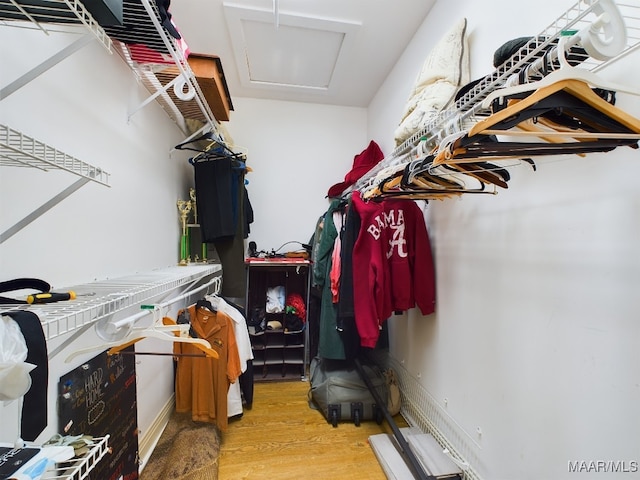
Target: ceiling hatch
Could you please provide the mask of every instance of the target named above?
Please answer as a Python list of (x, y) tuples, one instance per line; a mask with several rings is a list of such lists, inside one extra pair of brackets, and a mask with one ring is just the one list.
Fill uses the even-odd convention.
[(354, 22), (329, 19), (305, 15), (298, 15), (287, 12), (243, 7), (225, 3), (224, 7), (241, 84), (246, 87), (255, 87), (273, 90), (291, 90), (308, 93), (330, 93), (338, 84), (342, 65), (347, 61), (353, 46), (355, 33), (360, 25)]

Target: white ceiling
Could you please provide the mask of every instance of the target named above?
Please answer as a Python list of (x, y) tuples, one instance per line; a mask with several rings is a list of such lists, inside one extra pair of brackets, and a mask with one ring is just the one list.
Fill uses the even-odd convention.
[(249, 97), (362, 107), (366, 107), (423, 21), (435, 0), (174, 0), (170, 7), (174, 22), (193, 53), (216, 55), (220, 56), (231, 97)]

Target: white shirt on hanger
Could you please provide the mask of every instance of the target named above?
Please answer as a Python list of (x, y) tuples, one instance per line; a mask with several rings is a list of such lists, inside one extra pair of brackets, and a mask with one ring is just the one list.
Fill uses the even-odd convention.
[[(241, 372), (245, 372), (247, 368), (247, 361), (254, 358), (245, 317), (241, 313), (222, 298), (217, 296), (211, 296), (207, 298), (217, 310), (222, 312), (232, 318), (234, 331), (239, 355)], [(239, 380), (229, 386), (227, 403), (228, 407), (228, 417), (236, 416), (243, 413), (240, 385)]]

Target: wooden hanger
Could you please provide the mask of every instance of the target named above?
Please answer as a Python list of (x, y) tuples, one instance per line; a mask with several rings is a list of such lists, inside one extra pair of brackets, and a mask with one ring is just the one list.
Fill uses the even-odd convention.
[[(433, 165), (458, 163), (476, 160), (482, 158), (495, 160), (523, 156), (574, 154), (609, 151), (619, 146), (628, 146), (637, 147), (637, 140), (640, 133), (640, 121), (603, 99), (586, 84), (578, 80), (567, 79), (544, 87), (522, 99), (512, 102), (502, 109), (475, 124), (466, 135), (457, 139), (437, 154)], [(576, 126), (574, 133), (578, 141), (565, 142), (559, 141), (550, 146), (546, 143), (518, 142), (498, 142), (496, 135), (508, 134), (510, 129), (532, 119), (550, 117), (554, 124)], [(563, 128), (562, 135), (566, 137), (571, 135)], [(544, 132), (544, 136), (548, 136), (548, 132)]]
[[(375, 197), (384, 198), (421, 199), (425, 200), (436, 199), (443, 199), (470, 193), (494, 193), (485, 191), (485, 184), (479, 181), (479, 187), (475, 189), (471, 189), (460, 183), (449, 181), (445, 178), (431, 175), (428, 179), (423, 176), (418, 175), (414, 177), (411, 184), (402, 184), (402, 178), (399, 174), (387, 179), (379, 184)], [(426, 170), (425, 172), (420, 175), (426, 175)]]
[(618, 92), (622, 92), (634, 95), (640, 95), (640, 89), (610, 81), (604, 79), (595, 73), (580, 67), (574, 67), (565, 62), (561, 68), (553, 71), (544, 76), (541, 80), (500, 88), (490, 93), (482, 102), (482, 107), (486, 109), (490, 107), (496, 100), (511, 97), (517, 94), (532, 92), (565, 80), (571, 80), (580, 81), (586, 84), (591, 88), (599, 88), (610, 91)]
[[(575, 114), (580, 114), (587, 125), (593, 123), (614, 126), (618, 125), (619, 129), (615, 131), (599, 131), (593, 132), (596, 139), (598, 133), (640, 133), (640, 120), (627, 113), (608, 102), (594, 92), (584, 81), (568, 78), (542, 87), (521, 100), (512, 104), (477, 123), (469, 131), (466, 138), (471, 138), (493, 128), (501, 131), (511, 127), (523, 120), (539, 116), (544, 109), (551, 110), (564, 106), (559, 104), (547, 101), (551, 98), (555, 100), (565, 98), (565, 107), (575, 109)], [(578, 109), (579, 105), (570, 103), (566, 96), (553, 95), (559, 92), (564, 92), (584, 103), (589, 108)]]
[(508, 188), (509, 175), (507, 171), (494, 166), (486, 162), (475, 162), (473, 163), (467, 163), (453, 164), (449, 166), (474, 178), (487, 185), (494, 185), (506, 189)]

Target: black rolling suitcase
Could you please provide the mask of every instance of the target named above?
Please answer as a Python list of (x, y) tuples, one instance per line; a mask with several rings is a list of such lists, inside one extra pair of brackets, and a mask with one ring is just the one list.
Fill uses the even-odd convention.
[[(340, 421), (352, 421), (358, 427), (363, 420), (374, 420), (379, 424), (383, 423), (384, 415), (382, 409), (387, 407), (378, 405), (353, 363), (343, 361), (331, 360), (316, 357), (311, 361), (310, 370), (310, 399), (315, 407), (320, 410), (329, 423), (336, 427)], [(388, 402), (388, 390), (385, 378), (380, 369), (374, 365), (364, 365), (363, 369), (382, 401)]]

